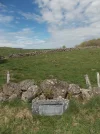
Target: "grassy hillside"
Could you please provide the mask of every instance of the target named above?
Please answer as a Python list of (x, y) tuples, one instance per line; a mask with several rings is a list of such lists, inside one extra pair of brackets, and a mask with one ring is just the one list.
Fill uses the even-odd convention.
[[(84, 75), (87, 74), (90, 76), (91, 81), (93, 85), (96, 85), (96, 72), (100, 72), (100, 49), (90, 49), (86, 50), (74, 50), (70, 52), (58, 52), (54, 53), (42, 54), (37, 56), (25, 57), (21, 58), (9, 59), (7, 63), (1, 64), (0, 65), (0, 85), (2, 85), (6, 80), (6, 73), (8, 69), (10, 72), (12, 81), (16, 81), (17, 82), (26, 79), (33, 79), (38, 82), (39, 82), (45, 79), (53, 77), (58, 79), (67, 81), (73, 83), (79, 84), (81, 87), (85, 87), (85, 84)], [(3, 54), (3, 51), (2, 52)]]
[[(83, 106), (81, 102), (74, 101), (76, 100), (71, 100), (69, 107), (69, 109), (61, 116), (48, 117), (32, 115), (31, 112), (31, 105), (17, 100), (13, 102), (0, 103), (0, 134), (100, 134), (100, 97), (98, 96), (92, 99), (87, 103)], [(26, 79), (34, 79), (37, 83), (40, 82), (45, 79), (50, 78), (57, 78), (61, 80), (64, 80), (69, 82), (78, 84), (82, 87), (85, 87), (85, 84), (84, 75), (87, 74), (90, 76), (91, 81), (94, 86), (96, 85), (96, 72), (100, 72), (100, 49), (87, 49), (83, 50), (75, 50), (68, 52), (58, 52), (50, 54), (51, 53), (27, 57), (20, 58), (10, 59), (6, 63), (2, 64), (0, 64), (0, 85), (1, 85), (6, 82), (6, 74), (7, 70), (9, 70), (11, 75), (11, 80), (17, 82)], [(10, 49), (8, 52), (8, 50), (0, 49), (0, 53), (6, 55), (10, 54), (10, 52), (14, 53), (14, 51)], [(16, 51), (19, 53), (19, 50)], [(29, 51), (31, 50), (26, 50)]]
[[(28, 49), (16, 48), (2, 47), (0, 47), (0, 55), (7, 56), (11, 54), (24, 53), (31, 52), (35, 51), (36, 49)], [(38, 50), (39, 52), (39, 49), (36, 50)]]
[(77, 47), (89, 47), (93, 46), (96, 47), (100, 47), (100, 39), (91, 39), (93, 40), (86, 41), (82, 43), (81, 44), (76, 46)]

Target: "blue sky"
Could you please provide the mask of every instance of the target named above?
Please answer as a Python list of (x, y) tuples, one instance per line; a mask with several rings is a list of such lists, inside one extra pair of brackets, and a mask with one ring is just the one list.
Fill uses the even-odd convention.
[(39, 48), (37, 49), (46, 48), (59, 48), (63, 46), (64, 45), (67, 47), (73, 47), (78, 44), (79, 44), (84, 41), (87, 40), (94, 38), (100, 38), (100, 0), (47, 0), (0, 0), (0, 46), (14, 47), (29, 48)]

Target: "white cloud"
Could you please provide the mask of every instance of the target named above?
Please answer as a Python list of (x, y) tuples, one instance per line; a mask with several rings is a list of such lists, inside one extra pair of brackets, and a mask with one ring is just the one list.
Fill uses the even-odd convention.
[(0, 4), (0, 9), (6, 8), (6, 6), (1, 3)]
[(57, 25), (59, 23), (63, 25), (67, 25), (71, 23), (72, 22), (81, 22), (79, 21), (84, 22), (86, 20), (88, 20), (88, 22), (92, 22), (90, 21), (91, 19), (91, 15), (94, 19), (95, 15), (99, 15), (100, 17), (99, 13), (100, 15), (100, 1), (98, 0), (70, 0), (71, 1), (67, 0), (37, 0), (37, 2), (39, 6), (41, 11), (40, 10), (42, 17), (42, 19), (48, 23), (51, 24), (51, 23)]
[(75, 45), (80, 43), (86, 39), (92, 38), (96, 38), (100, 37), (100, 29), (99, 31), (100, 25), (100, 0), (69, 0), (36, 0), (36, 4), (37, 3), (40, 10), (42, 20), (48, 24), (48, 30), (51, 34), (51, 37), (49, 41), (50, 44), (54, 44), (51, 46), (59, 47), (62, 45), (67, 45), (65, 46), (71, 47)]
[(95, 29), (91, 27), (87, 27), (83, 28), (78, 28), (63, 30), (65, 29), (61, 30), (57, 30), (53, 31), (52, 32), (51, 42), (55, 42), (52, 44), (54, 45), (55, 43), (56, 47), (58, 47), (56, 46), (61, 47), (62, 45), (66, 45), (68, 47), (74, 47), (72, 46), (77, 45), (83, 41), (94, 37), (95, 38), (100, 37), (100, 30), (95, 28)]
[[(9, 33), (5, 31), (0, 31), (0, 41), (0, 47), (3, 43), (3, 47), (5, 45), (10, 45), (13, 47), (22, 47), (27, 48), (25, 47), (32, 48), (57, 48), (62, 47), (60, 46), (65, 45), (68, 47), (72, 47), (80, 43), (85, 40), (93, 38), (97, 38), (100, 37), (100, 29), (99, 31), (100, 25), (100, 0), (35, 0), (35, 1), (38, 5), (39, 9), (39, 13), (40, 15), (34, 13), (26, 12), (28, 13), (23, 12), (19, 12), (19, 14), (26, 18), (25, 19), (34, 21), (35, 20), (40, 23), (41, 22), (46, 22), (48, 27), (48, 31), (51, 35), (51, 37), (47, 40), (45, 40), (39, 39), (31, 29), (23, 29), (17, 32), (11, 32)], [(12, 22), (14, 18), (11, 16), (0, 14), (0, 23), (8, 23)], [(1, 4), (0, 7), (5, 8)]]
[(2, 24), (6, 24), (12, 22), (14, 19), (14, 17), (10, 15), (5, 15), (6, 12), (8, 12), (7, 6), (2, 4), (1, 2), (0, 4), (0, 23)]
[(26, 18), (28, 20), (35, 20), (39, 22), (42, 22), (41, 16), (37, 15), (38, 14), (27, 12), (29, 13), (21, 12), (20, 10), (19, 14)]
[(7, 7), (1, 3), (0, 4), (0, 12), (6, 12), (7, 11)]
[(0, 23), (4, 23), (2, 24), (7, 23), (8, 23), (12, 22), (14, 18), (12, 17), (14, 16), (9, 16), (0, 14)]
[(16, 47), (19, 48), (39, 48), (39, 45), (44, 43), (45, 42), (44, 40), (40, 40), (35, 34), (34, 31), (33, 31), (29, 28), (25, 28), (16, 32), (9, 32), (2, 30), (0, 30), (0, 46)]

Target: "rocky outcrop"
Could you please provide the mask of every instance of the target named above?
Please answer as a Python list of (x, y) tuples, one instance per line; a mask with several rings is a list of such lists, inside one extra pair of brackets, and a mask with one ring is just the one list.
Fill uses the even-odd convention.
[(11, 58), (19, 58), (29, 56), (34, 56), (42, 54), (50, 53), (61, 52), (69, 52), (75, 50), (89, 49), (98, 48), (99, 50), (100, 47), (95, 46), (92, 46), (88, 47), (82, 47), (68, 48), (63, 48), (55, 49), (43, 50), (39, 51), (41, 50), (37, 51), (35, 51), (27, 53), (23, 53), (11, 54), (7, 57)]
[(63, 99), (64, 98), (68, 97), (66, 96), (68, 91), (68, 86), (70, 85), (66, 82), (57, 80), (58, 79), (46, 79), (48, 80), (44, 80), (41, 84), (40, 86), (42, 91), (47, 99), (51, 99), (58, 98), (60, 95)]
[(24, 101), (30, 101), (40, 94), (40, 90), (38, 86), (35, 84), (34, 80), (25, 80), (19, 83), (15, 83), (11, 82), (8, 84), (4, 84), (2, 90), (2, 92), (0, 94), (0, 101), (4, 101), (9, 100), (9, 101), (19, 98)]
[(39, 91), (39, 87), (36, 85), (32, 85), (34, 86), (30, 86), (27, 90), (28, 91), (23, 92), (22, 95), (21, 99), (24, 101), (29, 101), (29, 102), (33, 100), (31, 99), (34, 99), (37, 95), (38, 97)]
[(100, 95), (100, 87), (93, 87), (93, 91), (92, 89), (93, 94), (98, 95)]
[(68, 84), (67, 82), (58, 80), (56, 79), (47, 79), (42, 82), (41, 82), (39, 86), (35, 84), (34, 80), (25, 80), (19, 83), (10, 82), (9, 84), (4, 84), (2, 90), (2, 92), (0, 94), (0, 102), (8, 100), (9, 101), (11, 101), (18, 98), (24, 101), (32, 102), (30, 101), (35, 100), (47, 100), (54, 99), (58, 100), (69, 99), (73, 97), (74, 98), (80, 98), (80, 96), (82, 100), (89, 100), (92, 96), (96, 95), (100, 95), (100, 88), (96, 87), (90, 90), (91, 89), (82, 89), (76, 84)]
[(0, 94), (0, 102), (6, 101), (7, 99), (4, 93), (2, 91)]
[(10, 101), (14, 100), (18, 98), (17, 94), (13, 94), (7, 99)]
[(80, 89), (81, 93), (81, 96), (83, 100), (89, 100), (93, 95), (92, 90), (86, 89)]
[(74, 84), (69, 84), (68, 90), (68, 94), (69, 93), (73, 95), (76, 95), (80, 93), (80, 87), (78, 85)]
[(19, 83), (21, 91), (27, 91), (29, 87), (36, 85), (35, 84), (34, 80), (25, 80)]
[(6, 96), (10, 97), (11, 95), (16, 94), (18, 98), (19, 97), (21, 96), (21, 90), (19, 84), (11, 82), (12, 83), (6, 84), (3, 86), (3, 92), (5, 95)]
[(37, 97), (40, 92), (39, 87), (35, 84), (34, 80), (25, 80), (19, 83), (21, 91), (22, 91), (22, 95), (21, 98), (23, 101), (30, 101), (36, 97), (36, 95)]

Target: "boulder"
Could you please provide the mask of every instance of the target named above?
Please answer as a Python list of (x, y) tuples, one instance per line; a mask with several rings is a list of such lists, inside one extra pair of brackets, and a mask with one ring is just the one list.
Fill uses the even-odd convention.
[(58, 100), (63, 100), (65, 99), (61, 97), (63, 96), (59, 96), (55, 99)]
[(94, 95), (100, 95), (100, 87), (93, 87), (92, 91)]
[(0, 102), (6, 101), (7, 99), (3, 92), (1, 92), (0, 95)]
[(84, 100), (89, 100), (93, 95), (91, 90), (87, 89), (80, 89), (82, 98)]
[(5, 95), (10, 97), (11, 95), (16, 94), (19, 98), (21, 94), (21, 92), (19, 84), (11, 82), (12, 83), (6, 84), (3, 86), (3, 92)]
[(54, 99), (59, 97), (60, 95), (62, 98), (66, 98), (66, 95), (68, 90), (68, 86), (69, 86), (67, 82), (63, 81), (60, 81), (56, 79), (46, 79), (48, 80), (44, 80), (40, 85), (41, 89), (44, 94), (47, 100), (48, 99)]
[(44, 94), (42, 93), (39, 97), (40, 100), (46, 100), (46, 98)]
[(69, 84), (68, 91), (68, 93), (72, 95), (76, 95), (80, 93), (80, 87), (78, 85), (74, 84)]
[(33, 101), (31, 100), (38, 96), (39, 92), (39, 87), (37, 85), (33, 85), (29, 87), (28, 87), (27, 91), (23, 92), (22, 95), (21, 99), (24, 101), (30, 101), (28, 102)]
[(35, 84), (34, 80), (25, 80), (21, 82), (19, 83), (21, 84), (19, 84), (22, 91), (27, 91), (29, 88), (30, 87), (34, 86)]
[(7, 99), (10, 101), (14, 100), (18, 98), (17, 94), (13, 94)]

